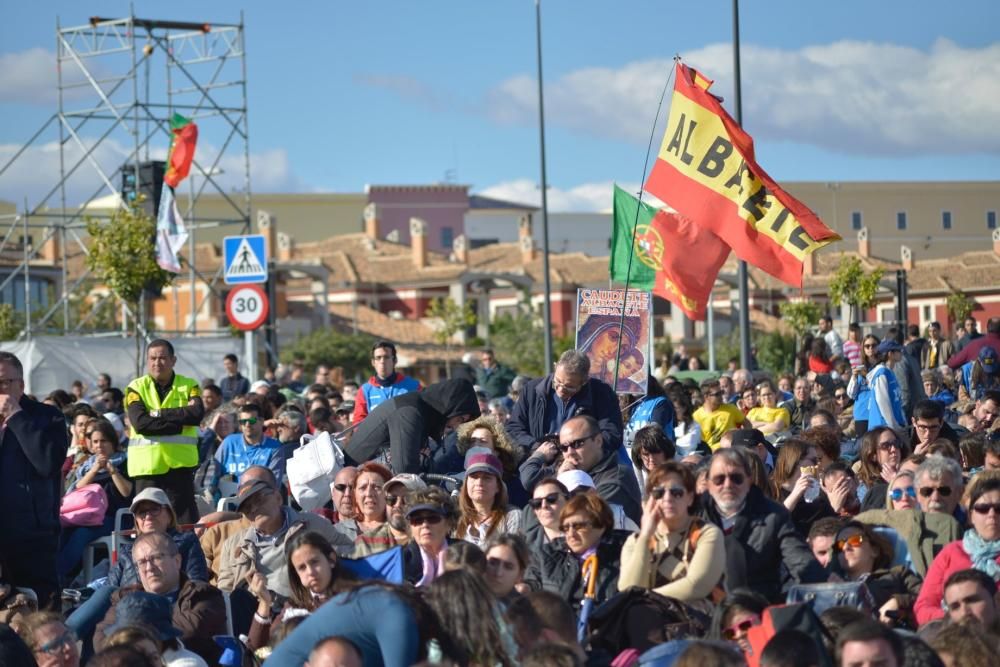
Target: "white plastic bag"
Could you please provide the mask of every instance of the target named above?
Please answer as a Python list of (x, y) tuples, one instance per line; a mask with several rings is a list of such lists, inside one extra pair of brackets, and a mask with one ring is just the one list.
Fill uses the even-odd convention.
[(331, 500), (331, 485), (334, 477), (344, 466), (344, 453), (340, 446), (333, 441), (329, 433), (324, 431), (314, 435), (304, 434), (300, 441), (300, 445), (286, 462), (286, 474), (293, 497), (304, 511), (311, 511), (324, 505)]

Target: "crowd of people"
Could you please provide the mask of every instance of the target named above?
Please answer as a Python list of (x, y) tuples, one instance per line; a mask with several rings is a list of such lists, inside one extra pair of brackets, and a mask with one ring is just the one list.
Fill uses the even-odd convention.
[[(825, 317), (790, 369), (739, 368), (691, 377), (702, 364), (682, 348), (654, 371), (643, 394), (617, 395), (583, 352), (569, 349), (544, 378), (520, 377), (489, 349), (468, 354), (451, 378), (428, 385), (397, 370), (397, 350), (388, 340), (372, 346), (370, 379), (333, 384), (335, 359), (314, 368), (312, 382), (299, 361), (246, 379), (234, 354), (224, 357), (218, 380), (182, 377), (171, 342), (159, 338), (146, 346), (146, 373), (119, 388), (103, 373), (90, 392), (82, 380), (46, 396), (27, 396), (21, 359), (0, 355), (0, 665), (139, 665), (567, 665), (988, 665), (1000, 648), (1000, 425), (1000, 319), (990, 319), (982, 336), (971, 317), (951, 338), (938, 325), (866, 335), (853, 323), (843, 339)], [(329, 433), (345, 458), (329, 478), (329, 503), (305, 510), (289, 481), (289, 460), (310, 434)]]

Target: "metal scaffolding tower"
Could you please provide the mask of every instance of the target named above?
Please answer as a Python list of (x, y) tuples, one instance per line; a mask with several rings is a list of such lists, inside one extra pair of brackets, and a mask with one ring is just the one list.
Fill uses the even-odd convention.
[[(222, 267), (210, 275), (202, 275), (195, 266), (195, 245), (198, 229), (234, 224), (233, 235), (249, 231), (251, 206), (246, 61), (243, 20), (234, 25), (140, 19), (133, 15), (117, 19), (92, 17), (87, 25), (56, 29), (58, 110), (0, 169), (0, 183), (27, 167), (30, 151), (59, 150), (58, 178), (39, 200), (17, 202), (18, 213), (0, 216), (0, 258), (21, 259), (14, 269), (0, 272), (0, 295), (8, 285), (24, 285), (23, 309), (25, 325), (18, 338), (30, 337), (33, 331), (52, 331), (53, 318), (62, 310), (62, 333), (86, 331), (89, 317), (70, 323), (69, 299), (90, 276), (86, 267), (68, 275), (68, 261), (88, 253), (84, 217), (109, 219), (111, 210), (125, 205), (122, 194), (125, 172), (131, 171), (139, 184), (141, 164), (165, 159), (171, 136), (169, 120), (177, 112), (199, 124), (198, 150), (189, 178), (178, 188), (177, 197), (189, 234), (185, 267), (191, 295), (188, 327), (180, 333), (197, 333), (196, 319), (212, 298), (218, 298)], [(60, 270), (54, 301), (32, 315), (39, 295), (30, 278), (38, 273), (43, 248), (54, 241)], [(198, 201), (205, 194), (218, 195), (226, 207), (223, 215), (198, 216)], [(107, 298), (117, 298), (110, 294), (94, 302), (91, 316)], [(200, 283), (208, 286), (200, 300), (194, 287)], [(226, 173), (229, 192), (218, 176)]]

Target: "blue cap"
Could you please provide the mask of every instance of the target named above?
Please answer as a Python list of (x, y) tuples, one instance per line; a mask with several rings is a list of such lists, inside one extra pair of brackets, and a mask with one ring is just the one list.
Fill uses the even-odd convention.
[(886, 339), (879, 343), (876, 350), (878, 354), (882, 354), (897, 351), (902, 351), (903, 347), (897, 342), (891, 339)]
[(156, 631), (161, 641), (180, 637), (183, 633), (173, 625), (173, 606), (168, 598), (156, 594), (145, 592), (136, 592), (123, 597), (115, 607), (115, 623), (104, 631), (107, 637), (118, 630), (128, 626), (139, 624), (148, 626)]
[(1000, 364), (998, 364), (998, 355), (996, 350), (990, 346), (985, 346), (980, 349), (978, 356), (978, 360), (985, 371), (990, 374), (995, 374), (1000, 368)]

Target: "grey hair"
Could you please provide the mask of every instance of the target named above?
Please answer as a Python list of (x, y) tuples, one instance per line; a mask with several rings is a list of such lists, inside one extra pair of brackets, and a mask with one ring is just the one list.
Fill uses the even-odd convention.
[(938, 454), (934, 454), (927, 457), (923, 463), (916, 469), (915, 480), (919, 480), (922, 477), (932, 480), (940, 480), (943, 474), (947, 472), (951, 474), (952, 482), (961, 487), (963, 483), (962, 470), (959, 464), (952, 459)]
[(752, 476), (749, 462), (743, 452), (738, 448), (719, 448), (712, 454), (711, 458), (710, 467), (717, 459), (735, 466), (741, 467), (748, 477)]
[(140, 534), (135, 540), (132, 545), (133, 555), (140, 544), (151, 543), (158, 543), (162, 544), (166, 554), (171, 556), (179, 554), (179, 549), (177, 545), (171, 537), (165, 533), (161, 532), (153, 532), (149, 533)]
[(506, 413), (510, 413), (506, 406), (503, 400), (504, 399), (496, 398), (489, 401), (488, 406), (489, 410), (498, 409), (502, 409)]
[(590, 371), (590, 360), (585, 354), (575, 349), (570, 349), (563, 353), (559, 359), (557, 365), (563, 367), (566, 372), (572, 375), (584, 377), (588, 376)]
[(732, 378), (734, 382), (739, 378), (743, 378), (747, 383), (752, 385), (753, 380), (753, 376), (749, 369), (741, 368), (732, 373)]
[(910, 470), (902, 470), (895, 474), (889, 483), (886, 492), (886, 507), (891, 508), (893, 507), (891, 503), (891, 494), (893, 485), (897, 480), (908, 476), (913, 482), (915, 478), (914, 472)]
[(306, 417), (302, 412), (292, 409), (283, 411), (282, 418), (286, 419), (292, 427), (303, 433), (306, 431)]

